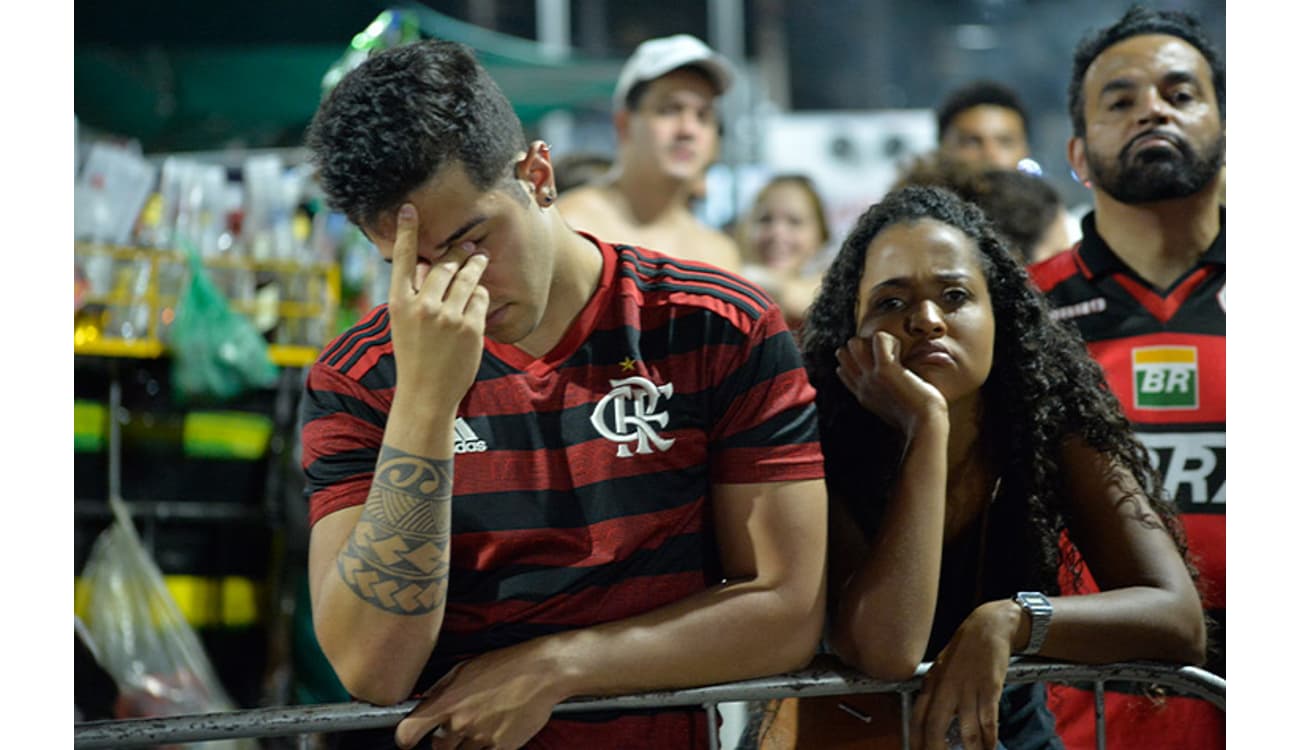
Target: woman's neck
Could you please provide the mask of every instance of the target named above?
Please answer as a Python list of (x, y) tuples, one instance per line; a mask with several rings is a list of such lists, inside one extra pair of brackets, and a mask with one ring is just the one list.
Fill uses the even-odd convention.
[(949, 477), (960, 474), (963, 470), (974, 466), (982, 457), (979, 453), (979, 437), (983, 415), (982, 400), (978, 392), (966, 398), (949, 404), (949, 430), (948, 455)]
[(959, 535), (981, 516), (988, 503), (997, 479), (990, 463), (984, 442), (980, 440), (980, 428), (983, 416), (982, 403), (977, 394), (968, 399), (951, 404), (949, 408), (950, 427), (948, 449), (948, 469), (945, 507), (944, 538), (946, 543)]

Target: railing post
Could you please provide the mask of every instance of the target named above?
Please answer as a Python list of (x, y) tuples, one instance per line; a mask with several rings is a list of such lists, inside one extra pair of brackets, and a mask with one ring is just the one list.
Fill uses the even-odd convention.
[(708, 725), (708, 730), (709, 750), (719, 750), (719, 724), (718, 720), (719, 716), (716, 703), (706, 703), (702, 705), (706, 712), (706, 718)]
[(1104, 682), (1100, 680), (1094, 682), (1095, 741), (1097, 750), (1105, 750), (1106, 746), (1105, 729), (1105, 699)]
[(910, 727), (912, 700), (913, 692), (904, 690), (900, 692), (901, 740), (901, 750), (909, 750), (911, 745), (910, 740)]

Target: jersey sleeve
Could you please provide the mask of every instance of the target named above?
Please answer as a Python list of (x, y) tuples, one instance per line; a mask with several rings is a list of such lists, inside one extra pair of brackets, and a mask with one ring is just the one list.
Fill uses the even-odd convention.
[(386, 423), (386, 412), (373, 393), (336, 370), (318, 362), (309, 371), (300, 407), (302, 466), (306, 481), (304, 491), (308, 504), (308, 520), (311, 525), (332, 512), (364, 503), (368, 494)]
[(821, 479), (824, 473), (814, 402), (815, 393), (809, 382), (794, 337), (788, 329), (777, 306), (768, 306), (751, 328), (744, 345), (735, 349), (720, 380), (714, 386), (714, 401), (721, 415), (713, 425), (710, 437), (712, 452), (710, 479), (716, 483), (748, 483)]

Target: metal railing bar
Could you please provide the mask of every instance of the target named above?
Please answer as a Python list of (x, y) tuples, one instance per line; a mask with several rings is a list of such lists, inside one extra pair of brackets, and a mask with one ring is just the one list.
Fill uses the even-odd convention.
[[(419, 702), (412, 700), (385, 707), (356, 702), (301, 706), (261, 708), (222, 713), (76, 723), (74, 747), (89, 750), (249, 737), (271, 737), (392, 727)], [(555, 713), (695, 706), (737, 701), (761, 701), (775, 698), (916, 691), (930, 664), (922, 664), (911, 679), (901, 682), (874, 680), (847, 668), (819, 668), (731, 683), (622, 696), (573, 699), (555, 706)], [(1209, 701), (1221, 709), (1226, 707), (1226, 681), (1199, 668), (1135, 662), (1094, 666), (1051, 662), (1021, 661), (1010, 665), (1006, 682), (1012, 684), (1039, 682), (1091, 682), (1103, 678), (1159, 683)], [(908, 696), (904, 696), (904, 710), (910, 708)]]

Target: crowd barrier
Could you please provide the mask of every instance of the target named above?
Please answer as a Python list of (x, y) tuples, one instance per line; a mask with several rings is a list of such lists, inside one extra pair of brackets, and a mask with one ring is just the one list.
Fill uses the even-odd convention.
[[(86, 722), (76, 724), (74, 746), (80, 750), (131, 748), (173, 743), (242, 738), (268, 738), (395, 726), (418, 702), (414, 700), (382, 707), (359, 702), (262, 708), (223, 713)], [(575, 698), (555, 706), (556, 714), (576, 711), (638, 709), (675, 706), (703, 706), (711, 710), (720, 702), (763, 701), (775, 698), (893, 692), (902, 694), (902, 748), (908, 747), (907, 730), (911, 700), (930, 664), (924, 663), (910, 680), (899, 682), (874, 680), (844, 666), (817, 667), (775, 676), (693, 688), (613, 697)], [(1097, 750), (1106, 748), (1101, 698), (1106, 681), (1120, 680), (1165, 686), (1209, 702), (1226, 711), (1226, 680), (1196, 667), (1139, 662), (1098, 665), (1084, 665), (1025, 659), (1012, 664), (1007, 673), (1007, 685), (1043, 681), (1093, 684), (1097, 697)], [(718, 740), (715, 732), (710, 745), (716, 749)]]

